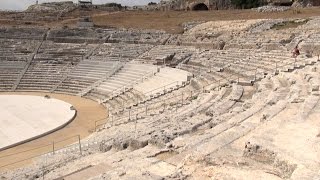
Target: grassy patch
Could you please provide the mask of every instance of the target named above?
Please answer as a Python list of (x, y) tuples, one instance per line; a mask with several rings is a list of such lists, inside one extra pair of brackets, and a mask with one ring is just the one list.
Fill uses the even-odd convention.
[(288, 21), (274, 25), (271, 29), (280, 30), (293, 28), (297, 28), (297, 27), (305, 24), (309, 21), (308, 20), (304, 20), (302, 21)]

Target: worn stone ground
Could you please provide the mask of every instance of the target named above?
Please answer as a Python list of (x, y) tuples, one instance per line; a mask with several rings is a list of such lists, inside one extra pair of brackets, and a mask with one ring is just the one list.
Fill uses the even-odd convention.
[[(114, 146), (111, 150), (89, 153), (82, 157), (68, 162), (47, 173), (45, 177), (49, 179), (59, 178), (70, 179), (159, 179), (163, 178), (172, 179), (292, 179), (319, 179), (320, 166), (319, 157), (320, 144), (319, 135), (320, 116), (319, 93), (313, 85), (319, 84), (319, 64), (313, 69), (309, 67), (290, 73), (285, 73), (272, 77), (268, 77), (253, 87), (244, 87), (245, 92), (240, 101), (253, 103), (251, 107), (245, 111), (231, 112), (240, 107), (235, 103), (230, 112), (222, 115), (226, 119), (216, 126), (209, 128), (200, 128), (191, 133), (180, 136), (162, 147), (150, 144), (142, 148), (134, 150), (130, 147), (126, 149)], [(204, 99), (200, 98), (188, 107), (194, 107)], [(228, 98), (227, 91), (222, 91), (221, 98)], [(122, 126), (130, 129), (130, 124)]]
[[(314, 81), (319, 82), (318, 72), (316, 73), (306, 70), (293, 73), (288, 73), (272, 79), (281, 78), (294, 80), (295, 84), (281, 87), (289, 90), (283, 99), (288, 102), (281, 104), (281, 100), (277, 101), (275, 105), (263, 109), (239, 125), (238, 131), (232, 133), (245, 133), (233, 142), (221, 147), (214, 151), (221, 142), (213, 138), (207, 145), (197, 149), (196, 153), (191, 153), (179, 166), (177, 171), (185, 177), (198, 179), (284, 179), (288, 178), (293, 179), (315, 179), (319, 178), (320, 163), (319, 158), (320, 154), (319, 125), (320, 110), (319, 101), (319, 94), (311, 91), (310, 84), (304, 78), (306, 74), (311, 75)], [(245, 146), (247, 142), (258, 145), (260, 150), (249, 155), (245, 155)], [(263, 113), (272, 118), (261, 119)], [(225, 141), (229, 141), (226, 133)], [(209, 154), (201, 152), (209, 152), (215, 151)], [(278, 113), (274, 114), (275, 110)], [(275, 114), (272, 116), (268, 115)], [(208, 150), (202, 149), (207, 148)]]

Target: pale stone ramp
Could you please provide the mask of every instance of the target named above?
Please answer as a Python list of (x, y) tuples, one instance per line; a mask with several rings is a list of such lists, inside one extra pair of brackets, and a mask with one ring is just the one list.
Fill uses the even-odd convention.
[(47, 98), (39, 96), (15, 95), (0, 95), (0, 141), (0, 150), (8, 148), (39, 137), (45, 135), (65, 126), (67, 124), (72, 121), (76, 114), (76, 111), (69, 109), (72, 105), (63, 101), (55, 99)]
[(178, 69), (166, 67), (162, 68), (161, 68), (159, 73), (152, 77), (142, 83), (140, 83), (133, 87), (136, 90), (143, 93), (143, 94), (148, 93), (153, 90), (152, 94), (154, 94), (158, 92), (163, 91), (164, 88), (168, 89), (168, 88), (176, 86), (177, 82), (180, 86), (182, 81), (183, 82), (187, 81), (188, 76), (191, 76), (192, 74), (186, 71)]

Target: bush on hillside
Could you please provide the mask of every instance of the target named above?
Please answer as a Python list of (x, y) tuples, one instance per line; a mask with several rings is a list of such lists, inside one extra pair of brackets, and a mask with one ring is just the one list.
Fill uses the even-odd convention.
[(116, 7), (120, 9), (122, 9), (122, 5), (117, 3), (107, 3), (105, 4), (104, 5), (104, 6), (109, 7)]
[(231, 2), (235, 7), (243, 9), (255, 8), (265, 4), (262, 0), (231, 0)]

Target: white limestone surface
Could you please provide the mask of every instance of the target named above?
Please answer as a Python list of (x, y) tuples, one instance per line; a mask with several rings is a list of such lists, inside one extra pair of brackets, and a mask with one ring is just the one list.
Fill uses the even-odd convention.
[(76, 114), (76, 110), (71, 110), (70, 108), (72, 105), (63, 101), (55, 99), (49, 98), (50, 99), (40, 96), (18, 95), (0, 95), (0, 150), (2, 150), (45, 135), (59, 129), (63, 127), (73, 120)]
[(174, 68), (166, 67), (160, 69), (160, 72), (143, 82), (138, 84), (133, 87), (135, 90), (139, 91), (144, 94), (150, 94), (148, 93), (154, 94), (158, 92), (160, 92), (165, 88), (167, 89), (171, 87), (175, 87), (177, 84), (181, 85), (181, 83), (187, 81), (187, 77), (192, 75), (192, 74), (186, 71)]

